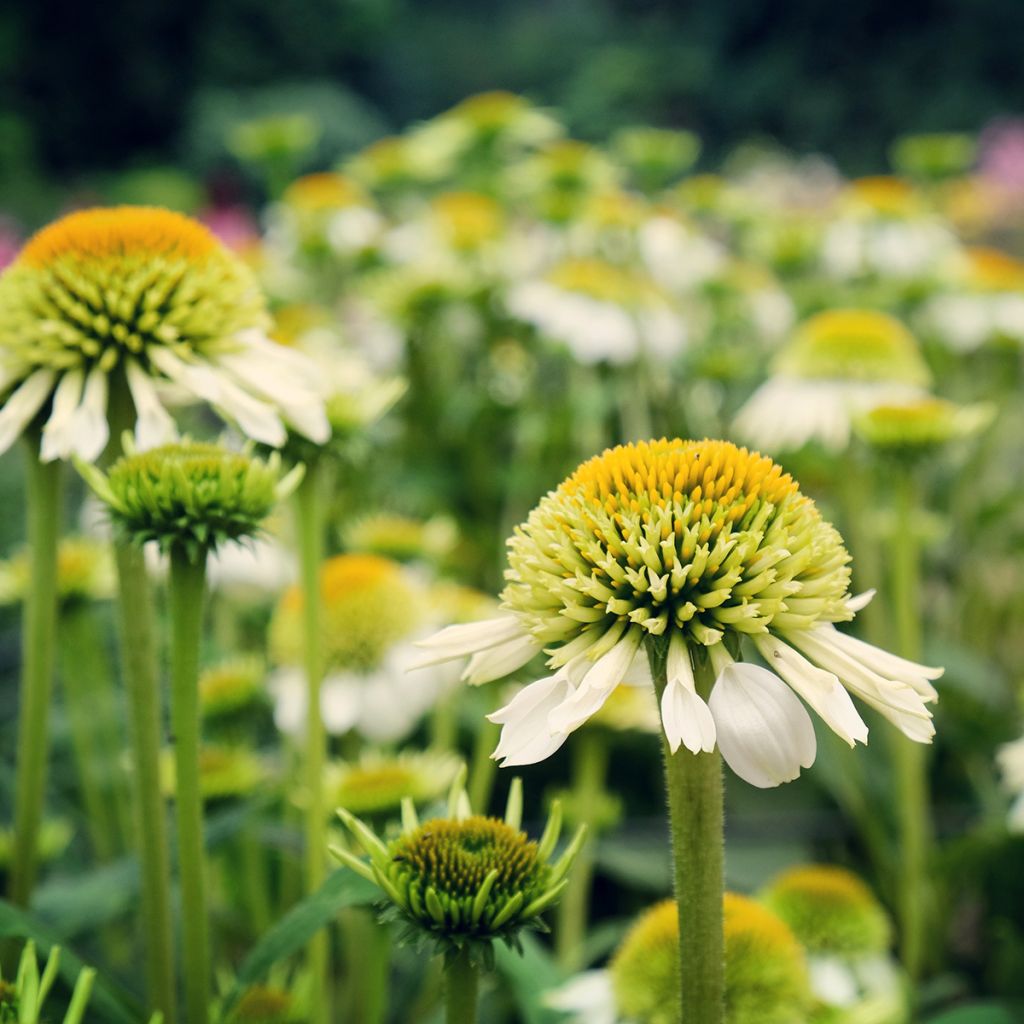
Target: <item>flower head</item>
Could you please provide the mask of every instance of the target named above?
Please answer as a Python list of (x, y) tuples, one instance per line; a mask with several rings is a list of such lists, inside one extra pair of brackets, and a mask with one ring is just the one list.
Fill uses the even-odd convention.
[[(664, 900), (643, 913), (624, 938), (605, 972), (592, 972), (547, 1000), (555, 1008), (579, 1012), (580, 1024), (627, 1021), (633, 1024), (682, 1024), (678, 996), (679, 920), (675, 900)], [(725, 1024), (804, 1024), (810, 999), (806, 967), (801, 946), (784, 922), (755, 901), (733, 893), (724, 894), (725, 980)]]
[(193, 560), (227, 541), (235, 541), (254, 536), (275, 505), (292, 491), (301, 477), (302, 466), (281, 478), (279, 457), (275, 452), (266, 462), (245, 452), (233, 452), (218, 444), (184, 441), (141, 452), (130, 449), (104, 474), (95, 467), (78, 462), (78, 468), (97, 495), (106, 503), (116, 528), (138, 544), (155, 540), (163, 550), (181, 549)]
[(327, 428), (311, 368), (302, 360), (266, 339), (267, 318), (261, 293), (246, 266), (198, 222), (168, 210), (145, 207), (117, 207), (74, 212), (42, 230), (25, 245), (16, 261), (0, 277), (0, 390), (9, 394), (0, 415), (0, 451), (7, 448), (52, 398), (43, 434), (41, 455), (46, 461), (75, 454), (89, 462), (98, 456), (108, 441), (107, 404), (112, 379), (126, 383), (135, 409), (137, 442), (144, 448), (170, 439), (175, 429), (156, 385), (172, 384), (192, 398), (207, 402), (254, 440), (277, 446), (286, 440), (285, 421), (317, 441), (326, 439)]
[(264, 694), (263, 685), (266, 669), (262, 659), (254, 655), (237, 655), (223, 660), (205, 669), (200, 675), (198, 683), (201, 712), (205, 719), (218, 719), (232, 715), (261, 700)]
[[(74, 602), (100, 600), (112, 597), (115, 589), (114, 569), (109, 546), (87, 537), (66, 536), (60, 539), (57, 557), (57, 589), (62, 602)], [(18, 602), (24, 599), (29, 583), (29, 566), (27, 550), (20, 550), (10, 559), (0, 564), (0, 604)]]
[(990, 405), (981, 404), (962, 406), (950, 401), (933, 397), (929, 397), (901, 404), (889, 404), (877, 406), (858, 418), (855, 425), (860, 436), (875, 449), (905, 458), (911, 458), (977, 433), (990, 423), (994, 415), (994, 409)]
[[(587, 462), (544, 498), (510, 540), (502, 616), (487, 621), (450, 627), (424, 643), (427, 663), (472, 655), (466, 674), (472, 683), (500, 677), (524, 665), (544, 649), (551, 674), (533, 683), (490, 718), (505, 726), (495, 755), (506, 764), (532, 763), (550, 755), (627, 680), (650, 684), (647, 656), (665, 658), (666, 687), (661, 697), (662, 724), (671, 749), (712, 750), (717, 746), (736, 772), (757, 786), (788, 782), (815, 759), (814, 728), (797, 694), (852, 746), (868, 734), (847, 690), (863, 698), (912, 738), (926, 742), (934, 732), (926, 702), (937, 698), (930, 681), (942, 672), (900, 659), (838, 631), (834, 624), (850, 620), (864, 601), (851, 600), (849, 558), (840, 536), (788, 474), (768, 458), (726, 442), (663, 440), (618, 446)], [(707, 657), (716, 680), (710, 695), (697, 692), (694, 664)], [(772, 670), (734, 661), (744, 639), (755, 648)]]
[(753, 394), (736, 418), (737, 434), (775, 452), (799, 447), (811, 440), (815, 440), (836, 451), (848, 445), (854, 416), (879, 404), (908, 401), (920, 397), (931, 378), (914, 336), (897, 319), (872, 310), (846, 309), (820, 313), (805, 322), (776, 357), (773, 376)]
[(398, 810), (406, 799), (417, 805), (427, 803), (441, 796), (451, 785), (459, 771), (460, 760), (449, 752), (404, 750), (396, 754), (387, 754), (371, 751), (364, 753), (356, 762), (338, 762), (328, 767), (325, 790), (333, 804), (357, 815), (379, 815)]
[(556, 804), (540, 841), (531, 841), (520, 828), (522, 793), (518, 779), (513, 783), (504, 820), (473, 814), (464, 791), (465, 771), (452, 783), (447, 816), (420, 824), (410, 800), (403, 802), (403, 834), (386, 845), (366, 825), (342, 808), (338, 813), (370, 858), (368, 863), (341, 849), (331, 849), (341, 861), (381, 887), (393, 912), (407, 924), (407, 937), (424, 938), (446, 955), (465, 948), (489, 965), (493, 956), (492, 943), (497, 938), (515, 946), (518, 933), (526, 927), (543, 928), (540, 915), (556, 902), (567, 883), (566, 876), (586, 833), (582, 827), (556, 862), (550, 860), (560, 833), (561, 815)]
[[(257, 754), (245, 747), (234, 745), (207, 744), (200, 750), (199, 759), (200, 788), (204, 800), (210, 801), (248, 795), (255, 791), (267, 781), (268, 767)], [(160, 764), (161, 788), (166, 796), (174, 797), (176, 790), (176, 770), (173, 750), (165, 749), (161, 754)]]

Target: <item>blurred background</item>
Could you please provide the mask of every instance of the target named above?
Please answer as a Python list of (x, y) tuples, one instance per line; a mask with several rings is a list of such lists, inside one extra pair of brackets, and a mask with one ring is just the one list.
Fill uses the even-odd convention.
[(704, 163), (716, 164), (742, 140), (769, 139), (800, 152), (828, 152), (851, 175), (882, 167), (890, 141), (907, 132), (978, 130), (992, 119), (1017, 112), (1024, 92), (1018, 41), (1024, 36), (1024, 8), (1014, 0), (913, 0), (899, 4), (868, 0), (836, 6), (801, 0), (780, 5), (760, 0), (670, 2), (666, 0), (497, 0), (415, 3), (398, 0), (312, 0), (292, 5), (263, 0), (110, 0), (101, 4), (48, 0), (0, 6), (0, 205), (28, 221), (44, 220), (73, 192), (130, 195), (143, 175), (170, 164), (215, 189), (239, 188), (239, 166), (229, 144), (234, 121), (302, 110), (325, 125), (318, 146), (306, 155), (307, 169), (324, 166), (376, 138), (440, 112), (471, 93), (497, 87), (523, 93), (539, 104), (560, 109), (573, 136), (597, 141), (621, 126), (638, 123), (689, 129), (702, 137)]

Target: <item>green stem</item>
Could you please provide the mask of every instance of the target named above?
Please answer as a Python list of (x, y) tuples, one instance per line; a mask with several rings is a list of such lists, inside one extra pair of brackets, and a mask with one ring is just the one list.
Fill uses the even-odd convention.
[(592, 881), (597, 820), (604, 796), (607, 773), (608, 753), (606, 739), (599, 729), (591, 727), (580, 730), (576, 735), (573, 748), (571, 805), (570, 809), (575, 818), (574, 825), (586, 824), (588, 828), (587, 839), (574, 862), (568, 885), (558, 906), (558, 920), (555, 932), (557, 959), (563, 970), (569, 973), (579, 970), (584, 964), (584, 946), (589, 915), (589, 900)]
[(377, 922), (372, 911), (355, 908), (345, 919), (346, 939), (349, 945), (348, 953), (351, 999), (349, 1018), (359, 1024), (383, 1024), (387, 1013), (391, 944), (390, 934), (385, 926)]
[(470, 805), (476, 813), (486, 815), (490, 802), (493, 786), (497, 771), (497, 764), (490, 756), (496, 745), (500, 734), (500, 726), (482, 719), (475, 735), (468, 778), (468, 794)]
[(471, 962), (468, 950), (464, 948), (447, 962), (445, 976), (446, 1024), (476, 1024), (479, 981), (478, 968)]
[(118, 852), (121, 833), (119, 809), (122, 804), (118, 761), (122, 748), (116, 717), (116, 696), (110, 691), (111, 673), (102, 646), (102, 636), (91, 605), (80, 604), (65, 608), (60, 620), (62, 636), (60, 677), (63, 688), (77, 775), (93, 850), (100, 861), (108, 861)]
[(243, 890), (251, 933), (259, 937), (269, 929), (273, 921), (269, 887), (258, 827), (259, 823), (250, 821), (243, 828), (239, 837), (239, 853), (241, 864)]
[(171, 632), (171, 702), (175, 763), (175, 799), (181, 908), (182, 952), (187, 1020), (191, 1024), (207, 1024), (211, 977), (208, 924), (205, 897), (205, 856), (203, 834), (203, 809), (200, 775), (200, 721), (198, 683), (206, 557), (204, 550), (194, 562), (183, 549), (176, 547), (171, 552), (168, 596)]
[[(893, 754), (897, 785), (900, 841), (899, 900), (898, 913), (901, 926), (901, 959), (912, 981), (919, 978), (923, 965), (928, 919), (928, 867), (932, 831), (927, 770), (927, 748), (899, 734), (893, 734)], [(920, 512), (916, 486), (910, 469), (897, 479), (897, 518), (891, 562), (891, 583), (899, 654), (918, 661), (922, 655), (921, 602), (921, 557), (916, 520)]]
[(430, 720), (430, 746), (439, 750), (447, 751), (456, 749), (458, 730), (458, 690), (449, 694), (442, 696), (433, 709)]
[[(307, 707), (304, 756), (305, 824), (305, 880), (307, 893), (315, 892), (324, 880), (327, 840), (323, 776), (327, 744), (326, 733), (320, 709), (320, 699), (323, 676), (323, 657), (321, 647), (320, 572), (323, 555), (324, 519), (322, 488), (322, 461), (315, 460), (308, 464), (306, 474), (296, 493), (295, 500), (298, 541), (300, 552), (300, 583), (303, 595), (303, 618)], [(329, 938), (326, 929), (321, 929), (311, 939), (308, 948), (309, 969), (312, 976), (313, 1008), (312, 1024), (326, 1024), (330, 1019), (328, 982)]]
[(42, 463), (39, 458), (39, 437), (35, 434), (29, 441), (27, 465), (27, 535), (30, 555), (30, 580), (24, 606), (22, 664), (18, 727), (13, 857), (11, 866), (10, 893), (12, 901), (19, 906), (29, 906), (38, 866), (38, 838), (44, 810), (49, 739), (49, 713), (53, 686), (57, 609), (57, 553), (60, 529), (60, 507), (62, 491), (62, 466), (60, 462)]
[(119, 581), (118, 609), (121, 655), (127, 698), (136, 813), (136, 830), (142, 883), (141, 903), (145, 937), (145, 966), (150, 1008), (163, 1012), (165, 1024), (173, 1024), (176, 1019), (172, 921), (170, 906), (170, 873), (164, 803), (161, 790), (159, 758), (163, 731), (159, 676), (156, 660), (155, 630), (152, 594), (142, 551), (125, 542), (114, 545)]
[[(718, 752), (693, 754), (682, 747), (673, 755), (663, 739), (664, 756), (674, 864), (674, 889), (678, 906), (680, 939), (680, 984), (682, 1018), (688, 1024), (724, 1024), (724, 964), (723, 897), (724, 884), (723, 789), (721, 760)], [(648, 644), (648, 655), (659, 705), (667, 683), (666, 670), (667, 644), (660, 637)], [(703, 651), (695, 666), (698, 694), (707, 699), (715, 676)]]

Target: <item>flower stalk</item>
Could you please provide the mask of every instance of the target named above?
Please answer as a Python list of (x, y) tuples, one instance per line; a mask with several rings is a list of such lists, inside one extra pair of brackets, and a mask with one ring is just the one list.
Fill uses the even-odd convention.
[(171, 651), (171, 706), (174, 735), (175, 776), (175, 797), (182, 910), (183, 961), (187, 1021), (204, 1024), (208, 1021), (209, 991), (211, 973), (204, 871), (203, 809), (199, 767), (200, 727), (198, 684), (206, 552), (193, 559), (180, 545), (171, 549), (169, 588), (169, 607), (172, 638)]
[[(722, 897), (724, 889), (723, 788), (721, 757), (717, 751), (693, 753), (682, 747), (673, 754), (666, 740), (663, 744), (673, 855), (674, 888), (678, 909), (679, 923), (680, 993), (682, 1017), (689, 1024), (722, 1024), (724, 1017), (724, 943)], [(668, 643), (655, 637), (646, 645), (655, 691), (660, 702), (667, 686)], [(709, 657), (699, 655), (693, 670), (698, 694), (706, 699), (715, 680)]]
[[(327, 813), (323, 790), (323, 779), (327, 740), (320, 708), (320, 700), (324, 669), (321, 645), (321, 620), (320, 569), (323, 558), (324, 514), (322, 495), (324, 466), (323, 459), (311, 459), (304, 478), (295, 492), (294, 501), (300, 560), (300, 585), (303, 596), (303, 635), (307, 697), (307, 716), (302, 768), (306, 803), (304, 825), (305, 851), (305, 884), (307, 893), (315, 892), (325, 878), (326, 824)], [(328, 980), (330, 950), (328, 933), (322, 929), (309, 941), (308, 962), (312, 977), (314, 1024), (326, 1024), (330, 1019)]]
[(60, 526), (60, 508), (62, 488), (62, 466), (58, 463), (40, 461), (40, 438), (34, 431), (28, 438), (27, 479), (27, 530), (31, 564), (29, 588), (24, 607), (22, 665), (19, 711), (14, 828), (15, 840), (10, 882), (11, 900), (19, 906), (29, 906), (38, 868), (38, 837), (45, 799), (46, 771), (49, 747), (49, 711), (53, 686), (57, 609), (57, 554)]
[(472, 961), (468, 949), (463, 949), (450, 958), (446, 966), (445, 977), (445, 988), (446, 1024), (476, 1024), (479, 982), (479, 969)]

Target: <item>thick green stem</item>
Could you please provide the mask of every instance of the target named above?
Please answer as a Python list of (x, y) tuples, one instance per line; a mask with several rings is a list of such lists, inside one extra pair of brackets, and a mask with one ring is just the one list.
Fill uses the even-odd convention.
[(478, 968), (471, 962), (468, 950), (464, 949), (447, 962), (445, 976), (446, 1024), (476, 1024), (479, 981)]
[(124, 542), (114, 546), (119, 580), (118, 603), (121, 655), (127, 697), (136, 815), (136, 828), (142, 887), (141, 902), (144, 931), (145, 968), (150, 1009), (162, 1011), (165, 1024), (173, 1024), (176, 1019), (172, 921), (170, 906), (170, 873), (164, 803), (160, 783), (159, 758), (163, 732), (159, 674), (157, 670), (153, 600), (142, 551)]
[(571, 808), (574, 825), (586, 824), (587, 838), (574, 863), (567, 888), (558, 906), (557, 926), (555, 930), (557, 959), (565, 972), (577, 971), (584, 965), (584, 946), (589, 915), (590, 895), (593, 873), (596, 833), (604, 799), (608, 760), (607, 742), (600, 730), (591, 727), (580, 730), (576, 735), (572, 751)]
[(342, 920), (347, 946), (347, 963), (349, 970), (350, 1003), (348, 1017), (359, 1024), (383, 1024), (387, 1015), (391, 949), (391, 938), (388, 929), (377, 921), (373, 912), (354, 907)]
[(171, 551), (169, 587), (169, 607), (171, 630), (171, 701), (175, 763), (175, 802), (177, 826), (179, 877), (182, 908), (181, 923), (186, 1012), (189, 1024), (207, 1024), (211, 978), (208, 923), (205, 896), (205, 858), (203, 832), (203, 808), (200, 775), (200, 720), (198, 682), (206, 556), (203, 551), (194, 562), (183, 550), (176, 548)]
[(38, 435), (30, 438), (27, 462), (27, 532), (30, 562), (29, 586), (24, 605), (22, 663), (18, 726), (14, 831), (14, 847), (10, 879), (10, 893), (13, 903), (22, 906), (29, 906), (38, 866), (38, 837), (43, 815), (49, 747), (49, 711), (52, 697), (57, 610), (57, 552), (60, 529), (60, 506), (62, 490), (62, 466), (60, 462), (42, 463), (39, 458)]
[(477, 814), (487, 814), (497, 770), (497, 764), (490, 756), (496, 745), (500, 734), (500, 726), (482, 719), (475, 736), (473, 746), (468, 777), (468, 795), (471, 806)]
[[(303, 597), (303, 619), (305, 662), (307, 685), (307, 713), (304, 750), (305, 832), (305, 881), (307, 893), (315, 892), (323, 881), (326, 869), (326, 812), (323, 788), (323, 778), (327, 741), (320, 706), (323, 671), (323, 657), (321, 647), (321, 615), (320, 572), (323, 553), (324, 519), (322, 487), (322, 462), (317, 460), (310, 463), (295, 496), (297, 531), (300, 554), (300, 581)], [(308, 949), (308, 959), (312, 982), (313, 1024), (326, 1024), (330, 1019), (328, 979), (329, 955), (329, 935), (323, 928), (311, 939)]]
[[(929, 899), (928, 873), (932, 830), (928, 776), (927, 747), (912, 741), (901, 734), (893, 734), (893, 753), (897, 784), (900, 836), (899, 904), (898, 911), (901, 928), (901, 959), (911, 979), (916, 980), (922, 971), (927, 932)], [(921, 557), (916, 519), (920, 513), (916, 487), (911, 471), (907, 469), (897, 482), (897, 518), (891, 564), (891, 585), (899, 654), (918, 661), (922, 655), (921, 606)]]
[(116, 697), (111, 690), (112, 682), (109, 661), (103, 648), (103, 636), (91, 606), (79, 603), (64, 610), (60, 620), (62, 636), (60, 673), (76, 766), (77, 780), (80, 788), (93, 850), (99, 860), (108, 861), (120, 850), (122, 793), (118, 761), (124, 745), (118, 728)]
[[(674, 865), (674, 889), (678, 907), (680, 936), (680, 985), (682, 1018), (688, 1024), (724, 1024), (724, 963), (723, 896), (724, 885), (723, 788), (721, 759), (718, 752), (693, 754), (682, 747), (673, 755), (665, 742), (663, 747)], [(667, 684), (666, 671), (667, 644), (660, 638), (648, 644), (648, 654), (659, 704)], [(702, 652), (695, 666), (698, 693), (706, 699), (715, 678), (709, 662)]]

